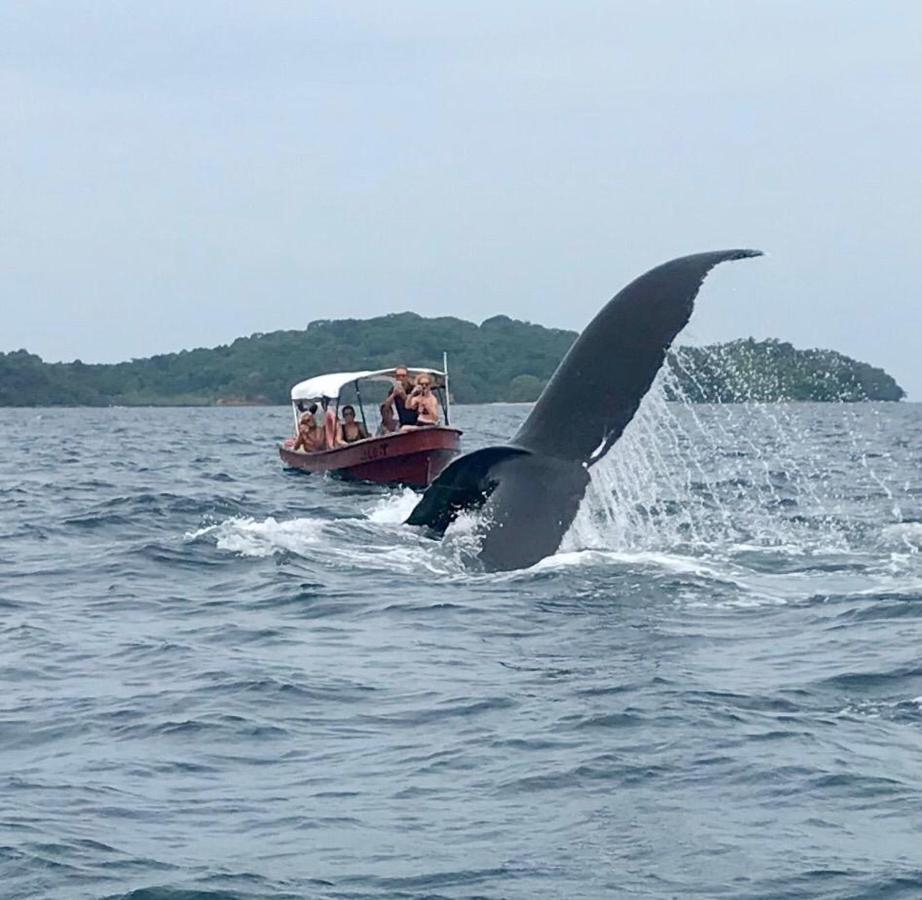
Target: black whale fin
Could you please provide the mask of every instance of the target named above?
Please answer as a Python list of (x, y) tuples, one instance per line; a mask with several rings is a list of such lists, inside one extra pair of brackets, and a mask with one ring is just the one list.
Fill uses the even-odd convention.
[(692, 313), (694, 299), (708, 271), (721, 262), (759, 256), (760, 250), (735, 249), (694, 254), (664, 263), (631, 282), (606, 304), (571, 347), (509, 445), (482, 449), (456, 459), (432, 483), (407, 520), (411, 525), (428, 525), (440, 536), (461, 510), (486, 508), (486, 520), (480, 557), (489, 570), (521, 568), (555, 552), (575, 516), (589, 480), (587, 468), (602, 458), (623, 433), (664, 361), (667, 350)]
[(496, 479), (489, 476), (494, 466), (503, 460), (530, 452), (513, 446), (495, 446), (474, 451), (457, 458), (444, 469), (429, 488), (413, 510), (405, 524), (427, 526), (440, 536), (461, 510), (478, 510), (496, 487)]
[(631, 282), (604, 306), (567, 352), (531, 412), (510, 443), (569, 460), (596, 461), (615, 443), (633, 416), (661, 366), (670, 345), (692, 315), (694, 298), (710, 269), (722, 262), (761, 255), (760, 251), (737, 249), (694, 254), (664, 263)]
[[(575, 516), (589, 479), (586, 465), (507, 446), (483, 448), (458, 458), (443, 471), (414, 509), (406, 524), (428, 526), (439, 538), (461, 511), (476, 511), (488, 505), (487, 527), (481, 530), (479, 558), (487, 570), (523, 568), (556, 551), (563, 532)], [(507, 529), (519, 529), (519, 540), (508, 540)], [(520, 528), (523, 521), (527, 523), (527, 529)]]
[(589, 482), (589, 476), (586, 464), (541, 454), (531, 453), (501, 460), (486, 474), (495, 484), (484, 506), (478, 529), (480, 536), (478, 559), (487, 571), (492, 571), (526, 568), (557, 551), (563, 536), (576, 516)]

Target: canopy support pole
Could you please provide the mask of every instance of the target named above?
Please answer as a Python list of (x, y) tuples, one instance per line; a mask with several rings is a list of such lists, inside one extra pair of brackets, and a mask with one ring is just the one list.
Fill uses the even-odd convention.
[(366, 417), (358, 380), (355, 380), (354, 385), (357, 399), (359, 403), (363, 426), (367, 435), (370, 435), (367, 425)]
[(450, 426), (450, 398), (449, 385), (448, 362), (447, 352), (443, 350), (444, 393), (445, 393), (444, 407), (445, 411), (445, 422), (446, 426)]

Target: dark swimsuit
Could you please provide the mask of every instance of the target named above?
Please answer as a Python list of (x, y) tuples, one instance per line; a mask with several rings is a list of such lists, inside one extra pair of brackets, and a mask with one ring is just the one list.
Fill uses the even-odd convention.
[(417, 425), (418, 411), (407, 409), (403, 396), (396, 394), (393, 399), (394, 405), (397, 412), (398, 419), (401, 426), (408, 425)]
[(363, 429), (356, 423), (356, 429), (355, 436), (351, 438), (347, 436), (345, 426), (343, 426), (342, 432), (343, 440), (347, 443), (353, 443), (364, 439), (367, 437), (363, 433)]

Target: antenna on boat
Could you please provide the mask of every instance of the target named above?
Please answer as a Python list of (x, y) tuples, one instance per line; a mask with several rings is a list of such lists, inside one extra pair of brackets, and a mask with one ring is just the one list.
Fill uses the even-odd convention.
[(443, 366), (444, 380), (445, 402), (445, 418), (446, 426), (450, 426), (450, 396), (449, 385), (448, 362), (447, 352), (443, 350)]

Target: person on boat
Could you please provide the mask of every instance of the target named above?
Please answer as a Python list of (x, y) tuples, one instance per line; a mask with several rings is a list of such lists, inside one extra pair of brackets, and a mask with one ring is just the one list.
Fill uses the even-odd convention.
[(328, 398), (323, 398), (321, 402), (323, 406), (323, 424), (321, 428), (323, 439), (322, 449), (330, 450), (338, 446), (339, 424), (333, 405)]
[(414, 388), (414, 382), (406, 366), (396, 366), (395, 373), (395, 383), (381, 407), (382, 423), (386, 431), (394, 431), (405, 425), (415, 425), (418, 413), (414, 410), (409, 408), (407, 404), (408, 397)]
[(399, 424), (394, 412), (393, 408), (390, 404), (382, 403), (380, 407), (381, 419), (381, 423), (376, 433), (376, 436), (383, 436), (397, 431)]
[(323, 428), (317, 424), (315, 417), (317, 409), (317, 404), (311, 404), (307, 411), (302, 414), (299, 420), (298, 433), (292, 449), (310, 453), (325, 449), (325, 437)]
[(351, 405), (344, 405), (341, 410), (342, 416), (342, 422), (338, 424), (337, 435), (337, 444), (344, 445), (367, 439), (369, 435), (364, 425), (356, 420), (354, 407)]
[(423, 373), (417, 378), (417, 382), (407, 398), (406, 403), (407, 409), (416, 413), (415, 423), (403, 425), (401, 429), (418, 427), (437, 426), (440, 422), (439, 402), (432, 390), (433, 383), (430, 375)]

